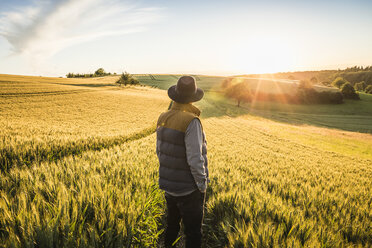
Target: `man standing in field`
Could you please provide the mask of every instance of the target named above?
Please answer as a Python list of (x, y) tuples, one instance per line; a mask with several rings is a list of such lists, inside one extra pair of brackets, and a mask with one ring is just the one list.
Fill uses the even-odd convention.
[(165, 247), (171, 247), (177, 239), (178, 233), (180, 229), (180, 222), (182, 218), (185, 230), (187, 248), (201, 247), (201, 229), (205, 197), (208, 180), (207, 153), (205, 137), (199, 117), (201, 111), (190, 103), (201, 100), (204, 94), (203, 90), (197, 88), (196, 83), (194, 78), (190, 76), (183, 76), (178, 80), (177, 85), (171, 86), (168, 90), (168, 95), (173, 101), (169, 110), (161, 114), (157, 123), (157, 144), (156, 151), (160, 162), (159, 173), (159, 183), (160, 189), (164, 190), (166, 199), (168, 212), (167, 221), (167, 228), (165, 234)]

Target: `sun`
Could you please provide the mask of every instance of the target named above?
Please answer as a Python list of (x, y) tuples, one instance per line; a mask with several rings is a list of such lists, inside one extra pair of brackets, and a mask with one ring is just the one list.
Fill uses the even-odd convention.
[(264, 36), (253, 37), (239, 47), (235, 47), (229, 57), (228, 62), (228, 67), (235, 71), (239, 72), (243, 74), (249, 73), (250, 74), (269, 73), (294, 70), (293, 69), (296, 65), (296, 47), (292, 42), (281, 37), (268, 35)]

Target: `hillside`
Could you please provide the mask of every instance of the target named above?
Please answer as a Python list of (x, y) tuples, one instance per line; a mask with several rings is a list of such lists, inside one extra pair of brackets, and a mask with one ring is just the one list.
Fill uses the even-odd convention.
[(332, 81), (334, 81), (337, 77), (341, 77), (347, 80), (353, 85), (360, 82), (364, 81), (368, 85), (372, 85), (372, 67), (368, 66), (364, 68), (356, 66), (355, 67), (347, 68), (343, 70), (332, 70), (310, 71), (305, 71), (285, 72), (266, 74), (259, 74), (243, 75), (249, 77), (270, 78), (283, 79), (302, 80), (306, 80), (311, 81), (313, 78), (318, 83), (322, 85), (330, 85)]
[[(158, 246), (164, 226), (164, 199), (161, 191), (157, 188), (158, 164), (155, 152), (154, 125), (158, 115), (167, 108), (169, 102), (165, 90), (178, 79), (173, 75), (137, 75), (141, 83), (161, 88), (112, 86), (116, 78), (70, 79), (27, 77), (0, 75), (0, 158), (2, 170), (0, 180), (0, 247), (34, 247), (69, 246), (92, 247), (153, 247)], [(223, 79), (219, 77), (198, 76), (198, 84), (207, 91), (204, 99), (196, 105), (202, 109), (202, 119), (207, 138), (211, 180), (208, 190), (205, 217), (205, 247), (267, 247), (271, 246), (314, 247), (367, 247), (372, 245), (371, 220), (372, 196), (372, 98), (362, 94), (362, 101), (350, 102), (340, 105), (291, 105), (267, 103), (249, 103), (238, 109), (235, 103), (226, 99), (218, 93), (218, 86)]]

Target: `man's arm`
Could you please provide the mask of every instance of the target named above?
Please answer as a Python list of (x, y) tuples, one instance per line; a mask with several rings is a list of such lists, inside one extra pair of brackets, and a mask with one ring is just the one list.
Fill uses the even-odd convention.
[(185, 140), (187, 160), (190, 166), (191, 172), (193, 176), (198, 188), (201, 192), (205, 192), (207, 187), (207, 177), (204, 164), (204, 159), (202, 155), (203, 136), (201, 124), (199, 119), (195, 118), (189, 125), (185, 133)]

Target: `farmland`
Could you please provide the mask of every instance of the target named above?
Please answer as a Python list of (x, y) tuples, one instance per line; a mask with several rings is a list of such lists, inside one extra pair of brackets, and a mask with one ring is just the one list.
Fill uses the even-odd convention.
[[(164, 227), (164, 198), (157, 186), (157, 174), (158, 164), (155, 152), (154, 124), (159, 113), (165, 110), (169, 103), (164, 89), (175, 83), (177, 75), (137, 75), (141, 83), (153, 87), (114, 87), (115, 77), (88, 79), (64, 79), (0, 75), (0, 124), (1, 174), (0, 181), (0, 247), (89, 247), (159, 247)], [(235, 102), (226, 99), (217, 92), (223, 77), (199, 76), (197, 83), (207, 91), (204, 99), (196, 105), (201, 108), (203, 123), (208, 141), (211, 183), (208, 188), (204, 226), (204, 247), (273, 247), (277, 246), (300, 247), (366, 247), (372, 245), (372, 97), (361, 94), (362, 101), (348, 101), (340, 105), (291, 105), (260, 102), (248, 103), (238, 109)]]

